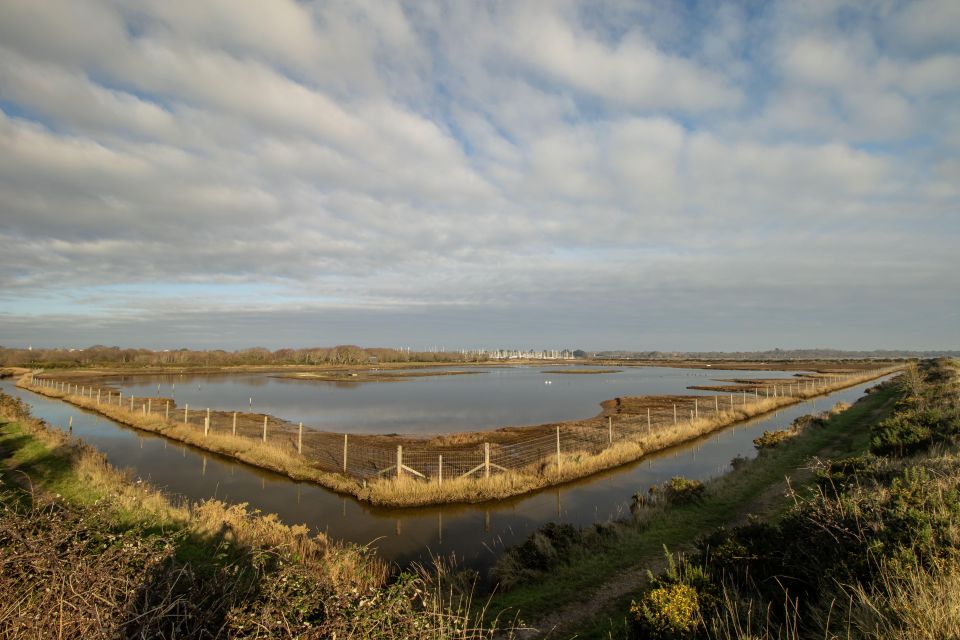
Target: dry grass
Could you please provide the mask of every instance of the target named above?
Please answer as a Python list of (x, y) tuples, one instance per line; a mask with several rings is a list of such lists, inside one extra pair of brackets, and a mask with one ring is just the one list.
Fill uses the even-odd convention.
[[(146, 637), (153, 638), (302, 638), (471, 640), (493, 638), (497, 627), (482, 624), (482, 607), (475, 611), (469, 587), (456, 586), (441, 568), (391, 577), (388, 566), (363, 547), (331, 543), (324, 535), (311, 535), (305, 526), (286, 526), (275, 517), (216, 501), (175, 505), (147, 485), (130, 482), (126, 475), (107, 464), (101, 453), (27, 415), (22, 404), (0, 394), (0, 413), (6, 473), (0, 475), (0, 637), (13, 639)], [(25, 492), (7, 483), (18, 478)]]
[[(91, 397), (64, 393), (57, 389), (33, 384), (29, 376), (23, 376), (17, 384), (40, 394), (61, 399), (114, 420), (303, 481), (309, 481), (381, 506), (417, 506), (446, 503), (473, 503), (510, 497), (578, 479), (636, 460), (646, 455), (792, 404), (885, 375), (891, 368), (857, 373), (828, 383), (825, 377), (818, 388), (797, 389), (794, 396), (758, 397), (742, 393), (731, 396), (671, 396), (623, 398), (603, 402), (604, 412), (595, 419), (560, 424), (505, 428), (489, 432), (460, 433), (424, 440), (383, 436), (350, 436), (360, 452), (365, 444), (385, 450), (400, 444), (414, 451), (426, 448), (438, 454), (454, 448), (476, 446), (484, 442), (508, 444), (552, 434), (558, 426), (565, 444), (557, 466), (557, 456), (546, 451), (535, 463), (526, 462), (503, 473), (495, 473), (488, 477), (445, 478), (441, 485), (436, 479), (416, 480), (408, 476), (358, 480), (310, 463), (324, 452), (324, 447), (339, 447), (339, 435), (311, 432), (301, 457), (294, 448), (289, 424), (279, 420), (277, 429), (271, 426), (271, 444), (254, 437), (263, 415), (243, 414), (237, 436), (224, 432), (223, 422), (230, 414), (221, 411), (213, 414), (221, 423), (206, 436), (200, 427), (173, 421), (123, 406), (100, 403)], [(609, 447), (603, 440), (608, 418), (616, 417), (616, 433)], [(677, 421), (673, 421), (674, 410), (679, 412)], [(695, 401), (700, 408), (694, 413)]]

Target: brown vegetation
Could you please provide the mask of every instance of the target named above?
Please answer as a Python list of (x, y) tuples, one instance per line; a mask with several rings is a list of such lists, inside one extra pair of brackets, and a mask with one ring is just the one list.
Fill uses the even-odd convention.
[(0, 393), (0, 595), (0, 637), (14, 639), (55, 638), (356, 638), (476, 639), (493, 637), (497, 629), (478, 624), (480, 612), (472, 612), (470, 594), (453, 587), (443, 571), (390, 574), (388, 567), (364, 547), (334, 543), (300, 526), (287, 527), (274, 516), (248, 512), (244, 505), (229, 506), (217, 501), (174, 505), (149, 486), (130, 483), (126, 475), (110, 467), (100, 453), (31, 418), (22, 403)]

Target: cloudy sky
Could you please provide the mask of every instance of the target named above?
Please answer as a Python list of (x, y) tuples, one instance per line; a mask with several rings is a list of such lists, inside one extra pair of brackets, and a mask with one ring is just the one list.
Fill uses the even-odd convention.
[(501, 346), (694, 350), (830, 346), (842, 348), (960, 348), (960, 1), (754, 2), (298, 2), (290, 0), (2, 0), (0, 9), (0, 345), (106, 345), (166, 348), (330, 345), (484, 347)]

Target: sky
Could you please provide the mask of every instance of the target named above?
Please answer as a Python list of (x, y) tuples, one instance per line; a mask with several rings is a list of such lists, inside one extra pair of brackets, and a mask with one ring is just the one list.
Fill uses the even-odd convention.
[(354, 344), (391, 347), (739, 350), (806, 347), (960, 349), (960, 4), (957, 0), (729, 2), (522, 1), (486, 2), (298, 2), (291, 0), (3, 0), (0, 4), (0, 345), (228, 348)]

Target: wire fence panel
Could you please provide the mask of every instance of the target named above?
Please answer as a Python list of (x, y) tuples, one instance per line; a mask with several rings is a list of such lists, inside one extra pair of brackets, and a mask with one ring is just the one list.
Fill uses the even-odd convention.
[(204, 436), (230, 436), (256, 441), (284, 454), (298, 456), (314, 468), (363, 480), (404, 477), (440, 482), (463, 477), (485, 477), (507, 472), (541, 474), (554, 465), (561, 466), (566, 458), (595, 455), (621, 443), (641, 441), (662, 431), (688, 425), (693, 427), (696, 420), (716, 420), (719, 424), (739, 418), (751, 404), (775, 398), (823, 392), (877, 377), (876, 372), (846, 377), (746, 381), (747, 385), (734, 392), (695, 396), (619, 397), (604, 403), (605, 415), (575, 423), (530, 427), (530, 435), (490, 433), (491, 442), (484, 442), (486, 434), (459, 434), (436, 438), (433, 443), (413, 439), (319, 431), (262, 414), (212, 410), (205, 407), (178, 406), (173, 398), (131, 396), (106, 386), (37, 378), (35, 384), (70, 395), (78, 395), (95, 403), (129, 411), (133, 418), (156, 420), (172, 425), (184, 425)]

